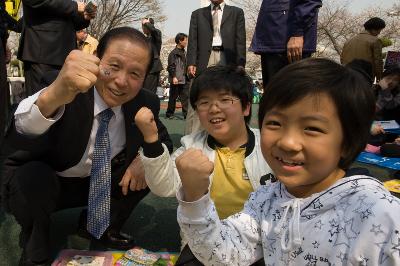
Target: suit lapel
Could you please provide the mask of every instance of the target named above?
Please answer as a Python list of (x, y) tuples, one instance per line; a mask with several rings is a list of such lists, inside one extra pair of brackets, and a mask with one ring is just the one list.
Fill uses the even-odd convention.
[(232, 11), (231, 7), (225, 4), (225, 6), (223, 12), (221, 23), (221, 26), (220, 26), (222, 29), (222, 26), (228, 17), (231, 15)]
[(206, 19), (208, 22), (211, 30), (213, 29), (213, 25), (211, 13), (211, 5), (208, 6), (203, 8), (203, 14)]

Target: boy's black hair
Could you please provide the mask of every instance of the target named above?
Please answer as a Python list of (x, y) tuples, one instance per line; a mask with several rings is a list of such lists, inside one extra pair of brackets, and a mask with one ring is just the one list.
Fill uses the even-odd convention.
[[(194, 79), (190, 92), (190, 103), (193, 109), (196, 110), (196, 103), (201, 92), (206, 91), (225, 91), (230, 93), (240, 99), (243, 111), (249, 103), (251, 107), (253, 97), (252, 92), (252, 79), (248, 76), (243, 68), (230, 66), (212, 66), (203, 71), (201, 74)], [(245, 116), (245, 121), (247, 125), (251, 118), (251, 108), (248, 116)]]
[(385, 28), (386, 26), (385, 21), (383, 19), (376, 17), (372, 17), (374, 18), (371, 18), (364, 23), (364, 26), (365, 30), (369, 31), (370, 30), (381, 30)]
[(120, 39), (125, 39), (130, 41), (133, 43), (138, 44), (144, 48), (149, 51), (149, 64), (147, 70), (151, 69), (153, 61), (153, 53), (151, 44), (144, 34), (138, 30), (134, 28), (130, 27), (120, 27), (109, 30), (100, 38), (96, 53), (98, 58), (102, 58), (105, 52), (109, 45), (113, 40)]
[(274, 108), (286, 108), (307, 96), (326, 94), (331, 98), (335, 105), (342, 128), (343, 134), (343, 147), (344, 154), (339, 163), (340, 168), (346, 170), (365, 147), (368, 139), (371, 125), (374, 116), (375, 106), (375, 102), (371, 87), (362, 75), (349, 67), (345, 67), (327, 59), (322, 59), (310, 58), (288, 65), (276, 74), (266, 88), (259, 105), (259, 111), (258, 120), (260, 129), (262, 128), (262, 124), (265, 114)]
[(178, 44), (179, 44), (179, 42), (184, 40), (184, 39), (188, 37), (188, 35), (184, 33), (178, 33), (175, 38), (175, 43)]

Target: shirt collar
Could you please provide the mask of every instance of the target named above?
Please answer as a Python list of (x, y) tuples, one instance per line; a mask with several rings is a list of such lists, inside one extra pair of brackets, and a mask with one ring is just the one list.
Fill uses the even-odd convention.
[[(220, 4), (221, 10), (222, 12), (224, 10), (225, 2), (223, 2)], [(214, 4), (212, 2), (211, 5), (211, 11), (213, 11)]]
[[(246, 127), (248, 134), (248, 142), (239, 147), (241, 148), (245, 148), (246, 149), (245, 156), (246, 158), (249, 154), (250, 155), (254, 148), (255, 144), (255, 137), (254, 133), (250, 130), (250, 128), (246, 126)], [(207, 139), (207, 143), (209, 147), (215, 150), (215, 149), (220, 147), (224, 147), (224, 145), (220, 144), (215, 138), (210, 135), (208, 135)]]
[[(102, 98), (99, 94), (96, 88), (94, 90), (94, 117), (95, 117), (101, 112), (109, 108)], [(111, 107), (115, 115), (117, 115), (121, 110), (121, 106)]]

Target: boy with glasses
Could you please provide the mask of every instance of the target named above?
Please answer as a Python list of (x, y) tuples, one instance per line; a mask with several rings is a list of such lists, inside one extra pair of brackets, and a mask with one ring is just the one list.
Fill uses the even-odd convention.
[[(251, 116), (252, 88), (252, 81), (242, 69), (220, 66), (215, 66), (207, 69), (194, 80), (190, 94), (190, 103), (197, 113), (204, 130), (185, 136), (181, 139), (182, 146), (170, 156), (165, 145), (158, 140), (158, 134), (152, 113), (149, 109), (143, 108), (136, 114), (135, 123), (143, 134), (145, 142), (141, 155), (144, 166), (146, 181), (152, 192), (161, 197), (174, 197), (181, 183), (180, 177), (175, 164), (175, 159), (186, 150), (196, 154), (203, 154), (216, 165), (210, 175), (210, 185), (211, 197), (216, 203), (217, 211), (220, 217), (227, 217), (241, 210), (250, 193), (257, 189), (260, 185), (260, 181), (272, 171), (263, 159), (260, 147), (260, 139), (259, 130), (248, 127)], [(188, 247), (185, 247), (178, 262), (183, 264), (189, 261), (197, 260), (191, 253)], [(187, 243), (186, 239), (182, 239), (183, 244)]]

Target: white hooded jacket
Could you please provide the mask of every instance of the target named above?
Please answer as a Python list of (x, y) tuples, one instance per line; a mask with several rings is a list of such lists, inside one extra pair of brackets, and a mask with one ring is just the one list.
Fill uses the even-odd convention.
[(220, 222), (213, 203), (207, 195), (195, 202), (182, 202), (182, 189), (178, 190), (177, 197), (180, 202), (178, 209), (178, 221), (192, 251), (204, 265), (249, 265), (263, 257), (267, 265), (400, 265), (400, 200), (389, 193), (377, 179), (362, 175), (356, 175), (343, 178), (326, 190), (303, 199), (292, 197), (280, 181), (261, 187), (250, 196), (243, 211)]

